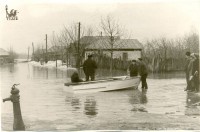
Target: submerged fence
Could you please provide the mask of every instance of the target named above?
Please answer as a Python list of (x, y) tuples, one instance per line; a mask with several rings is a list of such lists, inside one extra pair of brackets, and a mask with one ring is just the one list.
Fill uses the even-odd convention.
[(146, 63), (148, 67), (149, 71), (154, 72), (165, 72), (176, 71), (180, 71), (184, 70), (185, 60), (184, 58), (179, 59), (173, 58), (165, 58), (167, 59), (159, 58), (144, 58), (144, 60)]

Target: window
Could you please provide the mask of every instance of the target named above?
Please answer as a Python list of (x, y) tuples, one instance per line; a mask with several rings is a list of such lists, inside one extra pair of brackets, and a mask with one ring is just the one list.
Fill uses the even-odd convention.
[(123, 61), (127, 61), (128, 59), (128, 53), (124, 52), (123, 55), (122, 59), (123, 57)]

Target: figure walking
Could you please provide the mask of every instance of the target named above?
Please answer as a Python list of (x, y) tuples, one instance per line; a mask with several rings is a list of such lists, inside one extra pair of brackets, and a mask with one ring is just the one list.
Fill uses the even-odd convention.
[(90, 77), (92, 82), (93, 81), (95, 80), (95, 71), (97, 68), (96, 62), (92, 59), (93, 56), (92, 55), (88, 55), (88, 59), (84, 61), (83, 66), (83, 70), (86, 76), (86, 81), (90, 81), (89, 80)]
[(142, 58), (138, 58), (139, 66), (139, 73), (141, 77), (142, 85), (142, 89), (148, 89), (148, 87), (146, 79), (148, 75), (147, 67), (145, 63), (143, 62)]

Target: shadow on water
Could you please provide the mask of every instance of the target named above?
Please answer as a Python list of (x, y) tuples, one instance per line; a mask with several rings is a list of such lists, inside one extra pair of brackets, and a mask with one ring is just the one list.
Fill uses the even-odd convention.
[(186, 101), (187, 107), (186, 105), (185, 115), (191, 115), (189, 116), (196, 115), (200, 115), (200, 107), (199, 109), (200, 105), (199, 107), (200, 100), (200, 96), (199, 96), (195, 93), (191, 92), (187, 92), (187, 97)]

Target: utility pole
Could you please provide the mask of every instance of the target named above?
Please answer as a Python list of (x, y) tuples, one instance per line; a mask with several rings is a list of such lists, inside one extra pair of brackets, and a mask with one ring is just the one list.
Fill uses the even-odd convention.
[(34, 60), (34, 43), (32, 41), (32, 50), (33, 48), (32, 54), (33, 62)]
[(77, 68), (81, 67), (80, 66), (80, 50), (79, 52), (80, 48), (80, 25), (81, 25), (79, 21), (78, 26), (78, 40), (77, 53)]
[(113, 76), (113, 48), (114, 42), (114, 38), (111, 34), (111, 57), (110, 70), (111, 76)]
[(46, 36), (46, 40), (45, 38), (46, 42), (46, 50), (45, 59), (46, 64), (48, 60), (47, 49), (47, 33)]
[(29, 61), (29, 46), (28, 49), (28, 56), (27, 61)]

